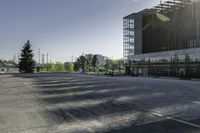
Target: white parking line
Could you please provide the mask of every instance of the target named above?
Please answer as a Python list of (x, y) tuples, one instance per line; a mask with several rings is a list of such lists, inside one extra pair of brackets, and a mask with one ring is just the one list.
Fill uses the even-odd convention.
[[(166, 119), (175, 121), (181, 123), (191, 126), (195, 127), (200, 128), (200, 125), (195, 124), (187, 121), (176, 118), (175, 118), (168, 116), (163, 115), (163, 114), (152, 111), (147, 110), (143, 108), (136, 106), (135, 105), (135, 109), (137, 109), (145, 112), (158, 117), (162, 117)], [(200, 102), (199, 103), (200, 105)]]
[[(193, 127), (200, 128), (200, 125), (195, 124), (187, 121), (176, 118), (170, 117), (171, 116), (166, 116), (160, 113), (147, 110), (139, 106), (133, 105), (135, 106), (131, 106), (136, 109), (150, 114), (154, 116), (166, 118), (165, 119), (171, 120), (184, 124), (188, 125)], [(31, 85), (27, 84), (29, 83), (23, 82), (24, 84), (25, 85), (31, 88)], [(200, 102), (198, 101), (192, 101), (193, 103), (200, 104)], [(74, 117), (75, 120), (76, 118), (75, 117), (70, 115), (70, 116), (70, 117)], [(69, 116), (69, 114), (67, 114), (68, 116)]]
[(191, 101), (196, 104), (200, 104), (200, 101)]
[(171, 117), (167, 117), (165, 118), (170, 119), (181, 123), (195, 127), (200, 128), (200, 125), (194, 124), (193, 123), (182, 120)]

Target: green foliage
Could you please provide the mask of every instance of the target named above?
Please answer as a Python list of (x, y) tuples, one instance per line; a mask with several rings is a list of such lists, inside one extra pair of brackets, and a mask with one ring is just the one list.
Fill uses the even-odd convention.
[(108, 72), (112, 70), (112, 66), (113, 62), (111, 59), (107, 59), (106, 58), (104, 67), (106, 72)]
[(66, 62), (65, 67), (66, 72), (73, 72), (74, 70), (73, 71), (74, 68), (74, 64), (72, 63), (67, 63)]
[(80, 66), (78, 61), (77, 61), (75, 62), (74, 63), (74, 71), (79, 71), (79, 68)]
[(90, 72), (89, 71), (89, 68), (87, 62), (87, 60), (84, 64), (84, 67), (81, 68), (83, 68), (83, 72), (86, 73)]
[(123, 60), (116, 60), (106, 59), (104, 67), (106, 72), (108, 72), (106, 73), (113, 71), (111, 72), (118, 71), (118, 73), (122, 73), (120, 72), (124, 71), (124, 64)]
[(124, 69), (124, 61), (122, 60), (116, 60), (117, 66), (117, 70), (119, 71), (123, 71)]
[(20, 63), (19, 61), (19, 66), (20, 72), (29, 73), (33, 73), (34, 71), (35, 62), (33, 58), (34, 56), (32, 48), (31, 50), (31, 45), (29, 40), (28, 40), (23, 47), (24, 48), (20, 51), (22, 52), (21, 54)]
[(96, 73), (97, 69), (99, 63), (98, 62), (97, 55), (94, 55), (92, 59), (91, 65), (92, 65), (94, 73), (95, 71)]
[[(41, 68), (42, 73), (43, 72), (73, 72), (69, 70), (71, 70), (71, 68), (70, 67), (66, 67), (64, 63), (58, 62), (54, 63), (50, 63), (43, 65), (45, 66)], [(73, 67), (72, 65), (72, 69), (73, 71)]]
[(88, 68), (89, 71), (92, 71), (92, 64), (93, 56), (94, 55), (90, 54), (86, 57)]
[(117, 60), (113, 60), (112, 63), (112, 71), (119, 69), (118, 68), (118, 64)]
[(53, 63), (49, 63), (44, 65), (44, 69), (42, 70), (49, 72), (54, 72), (55, 71), (54, 68), (54, 64)]
[(84, 70), (83, 71), (83, 72), (87, 72), (88, 70), (88, 64), (87, 66), (88, 63), (86, 58), (84, 57), (86, 56), (80, 56), (76, 61), (74, 64), (74, 70), (77, 71), (80, 69)]
[(79, 71), (80, 67), (82, 69), (84, 73), (91, 72), (104, 72), (108, 73), (112, 72), (112, 73), (116, 72), (119, 73), (123, 73), (124, 69), (124, 64), (123, 60), (115, 60), (107, 59), (105, 60), (105, 64), (104, 66), (100, 66), (98, 60), (97, 55), (91, 56), (93, 55), (88, 55), (87, 58), (84, 56), (80, 56), (76, 61), (74, 64), (74, 69), (75, 71)]
[(65, 72), (65, 68), (63, 63), (57, 62), (56, 62), (55, 66), (54, 70), (55, 68), (55, 72)]

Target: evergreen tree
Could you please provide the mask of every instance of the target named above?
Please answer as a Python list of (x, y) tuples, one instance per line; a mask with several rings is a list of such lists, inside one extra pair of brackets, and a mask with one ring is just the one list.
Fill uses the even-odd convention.
[(78, 60), (79, 64), (80, 64), (80, 68), (82, 68), (83, 72), (86, 72), (87, 66), (87, 58), (86, 60), (85, 56), (80, 56)]
[(93, 56), (94, 55), (90, 54), (86, 57), (89, 71), (90, 73), (92, 70), (92, 62)]
[(75, 62), (74, 63), (74, 71), (79, 71), (79, 69), (80, 65), (78, 61), (77, 61)]
[(95, 72), (98, 65), (98, 60), (97, 55), (94, 55), (92, 59), (92, 63), (91, 64), (93, 68), (93, 72), (94, 70)]
[(21, 54), (20, 63), (19, 61), (19, 66), (20, 72), (27, 73), (33, 73), (34, 71), (35, 62), (33, 58), (34, 56), (32, 48), (31, 50), (31, 45), (29, 40), (28, 40), (23, 47), (24, 48), (20, 51), (22, 52)]
[(83, 71), (83, 72), (87, 72), (88, 71), (87, 60), (85, 57), (86, 56), (80, 56), (76, 61), (74, 64), (74, 70), (77, 71), (81, 68)]

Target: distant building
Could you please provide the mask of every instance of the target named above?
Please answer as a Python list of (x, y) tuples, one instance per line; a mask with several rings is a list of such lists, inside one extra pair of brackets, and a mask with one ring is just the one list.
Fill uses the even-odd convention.
[(94, 57), (92, 56), (97, 55), (98, 62), (100, 66), (101, 66), (105, 65), (105, 61), (107, 57), (104, 56), (99, 54), (86, 54), (85, 56), (86, 58), (90, 56)]
[(0, 59), (0, 73), (19, 73), (19, 69), (17, 65), (17, 64), (14, 63), (10, 61), (1, 61)]
[(101, 55), (97, 55), (97, 58), (100, 65), (104, 65), (105, 63), (105, 61), (106, 57)]

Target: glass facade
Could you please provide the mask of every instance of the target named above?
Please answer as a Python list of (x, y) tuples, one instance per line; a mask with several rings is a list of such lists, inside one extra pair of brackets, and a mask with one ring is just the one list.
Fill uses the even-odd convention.
[[(191, 4), (185, 3), (187, 1), (183, 0), (177, 0), (181, 3), (176, 4), (178, 8), (173, 11), (174, 12), (170, 11), (166, 8), (169, 11), (158, 11), (155, 13), (148, 14), (148, 13), (144, 14), (142, 20), (142, 28), (143, 26), (142, 35), (142, 39), (143, 53), (148, 53), (166, 51), (183, 49), (192, 48), (199, 48), (200, 46), (200, 9), (200, 2), (195, 2), (195, 0), (192, 3), (191, 0), (186, 0)], [(164, 17), (168, 17), (168, 20), (164, 20), (163, 18)], [(163, 4), (167, 6), (167, 3)], [(164, 16), (162, 17), (158, 15), (162, 15)]]
[(132, 18), (124, 18), (123, 21), (123, 56), (125, 61), (127, 61), (128, 57), (128, 56), (133, 55), (134, 55), (134, 51), (135, 47), (134, 49), (135, 44), (133, 43), (135, 43), (134, 38), (134, 19)]
[[(195, 75), (195, 72), (200, 65), (200, 4), (199, 0), (169, 0), (150, 9), (145, 9), (136, 13), (133, 13), (123, 18), (123, 47), (124, 54), (125, 68), (126, 74), (134, 74), (170, 76), (188, 76)], [(190, 71), (187, 66), (190, 66), (191, 70), (189, 74), (186, 72)]]
[[(141, 63), (150, 63), (148, 62), (155, 63), (170, 63), (173, 58), (174, 60), (175, 56), (174, 54), (174, 56), (161, 56), (149, 57), (143, 58), (133, 59), (130, 61)], [(193, 62), (200, 61), (200, 54), (193, 53), (195, 54), (188, 54), (189, 58), (190, 56), (190, 61)], [(182, 54), (181, 55), (177, 55), (176, 54), (177, 62), (185, 62), (185, 58), (186, 54)]]

